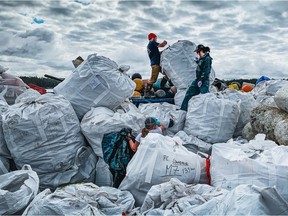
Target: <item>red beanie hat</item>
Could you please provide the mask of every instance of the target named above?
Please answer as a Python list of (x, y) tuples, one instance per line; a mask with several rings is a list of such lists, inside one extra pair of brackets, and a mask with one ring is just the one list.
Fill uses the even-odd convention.
[(153, 33), (150, 33), (148, 36), (148, 40), (150, 40), (156, 37), (157, 37), (157, 35)]

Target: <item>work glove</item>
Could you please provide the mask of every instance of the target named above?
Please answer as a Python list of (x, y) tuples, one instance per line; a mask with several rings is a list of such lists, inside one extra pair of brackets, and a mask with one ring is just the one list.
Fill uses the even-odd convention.
[(200, 80), (199, 82), (198, 80), (197, 86), (200, 88), (202, 85), (202, 80)]

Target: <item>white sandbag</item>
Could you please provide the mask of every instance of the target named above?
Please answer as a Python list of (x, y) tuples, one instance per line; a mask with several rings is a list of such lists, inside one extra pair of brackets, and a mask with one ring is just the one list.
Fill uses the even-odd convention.
[(62, 82), (53, 89), (55, 93), (60, 94), (70, 101), (79, 119), (80, 119), (93, 107), (106, 107), (112, 109), (116, 108), (119, 105), (127, 98), (133, 95), (136, 84), (128, 76), (125, 72), (130, 68), (119, 67), (115, 62), (103, 56), (98, 56), (95, 54), (90, 54), (84, 62), (80, 65)]
[[(272, 107), (264, 105), (259, 105), (250, 111), (250, 122), (253, 129), (255, 131), (258, 133), (262, 133), (266, 134), (267, 138), (276, 142), (279, 143), (275, 136), (275, 128), (278, 123), (284, 120), (288, 119), (288, 113), (275, 107)], [(279, 129), (281, 129), (281, 124), (280, 127)]]
[(180, 137), (183, 142), (183, 146), (188, 149), (188, 150), (197, 154), (199, 151), (210, 155), (211, 153), (212, 148), (212, 144), (205, 142), (192, 135), (189, 135), (183, 131), (180, 131), (173, 136), (177, 137), (175, 136)]
[(256, 102), (259, 104), (260, 104), (264, 105), (278, 108), (274, 100), (274, 96), (260, 95), (256, 98)]
[(7, 111), (9, 107), (3, 96), (5, 96), (0, 94), (0, 175), (4, 174), (9, 172), (10, 168), (10, 164), (9, 160), (11, 159), (11, 155), (7, 147), (3, 132), (2, 119), (2, 114), (6, 112)]
[(20, 211), (25, 209), (37, 194), (39, 189), (39, 179), (36, 172), (33, 171), (29, 165), (24, 165), (22, 169), (5, 174), (0, 176), (0, 215), (10, 215), (16, 213), (21, 213)]
[(225, 143), (213, 145), (212, 149), (210, 173), (211, 175), (211, 186), (220, 187), (230, 190), (242, 184), (253, 184), (260, 187), (276, 187), (277, 191), (288, 201), (287, 177), (288, 175), (288, 147), (284, 146), (278, 146), (274, 141), (264, 140), (265, 136), (261, 138), (257, 134), (256, 140), (252, 140), (247, 144), (241, 145), (237, 145), (233, 143)]
[(288, 112), (288, 81), (286, 85), (285, 85), (277, 91), (274, 97), (274, 100), (278, 108), (279, 108), (284, 111)]
[(91, 183), (84, 184), (72, 184), (61, 188), (57, 188), (55, 192), (51, 193), (52, 191), (46, 190), (39, 194), (27, 208), (23, 214), (23, 216), (30, 215), (119, 215), (133, 209), (134, 203), (134, 199), (132, 195), (127, 191), (121, 191), (115, 188), (109, 187), (99, 187)]
[(170, 137), (154, 133), (152, 133), (141, 139), (141, 143), (138, 148), (136, 153), (128, 165), (126, 171), (126, 176), (120, 184), (119, 189), (123, 190), (127, 190), (131, 192), (135, 198), (136, 206), (141, 206), (148, 190), (154, 185), (169, 181), (173, 177), (178, 179), (185, 183), (207, 183), (208, 179), (206, 173), (206, 160), (195, 154), (189, 151), (184, 147), (182, 145), (180, 139), (174, 140)]
[(262, 95), (273, 96), (277, 93), (276, 92), (284, 86), (288, 84), (288, 81), (286, 80), (266, 80), (259, 83), (253, 88), (251, 92), (254, 96), (256, 98)]
[(109, 169), (109, 165), (105, 163), (104, 159), (100, 157), (96, 165), (96, 178), (95, 183), (96, 185), (101, 187), (102, 186), (108, 186), (112, 187), (113, 185), (113, 178), (112, 174)]
[(1, 73), (1, 77), (4, 79), (0, 80), (0, 85), (12, 85), (20, 87), (29, 88), (29, 86), (23, 82), (23, 80), (19, 77), (18, 77), (6, 72), (2, 72), (4, 73)]
[(230, 139), (233, 135), (237, 124), (240, 113), (240, 107), (239, 102), (232, 101), (228, 99), (223, 98), (223, 94), (208, 93), (195, 96), (190, 99), (188, 106), (188, 110), (185, 123), (184, 130), (188, 135), (192, 135), (204, 141), (212, 144), (219, 142), (225, 142)]
[(30, 89), (25, 90), (23, 93), (16, 98), (15, 103), (30, 103), (32, 102), (41, 96), (41, 94), (37, 91), (33, 89), (30, 88)]
[[(49, 187), (54, 188), (61, 184), (65, 184), (71, 182), (77, 182), (92, 178), (95, 173), (96, 157), (88, 147), (85, 147), (86, 144), (80, 130), (80, 123), (70, 103), (63, 96), (59, 96), (52, 94), (45, 94), (28, 103), (18, 103), (11, 106), (3, 115), (3, 131), (7, 146), (18, 169), (25, 164), (29, 164), (32, 168), (39, 175), (41, 187)], [(87, 161), (89, 157), (90, 161)]]
[(172, 178), (169, 182), (167, 182), (157, 185), (152, 186), (148, 192), (140, 209), (140, 212), (145, 215), (170, 215), (179, 214), (183, 211), (188, 207), (196, 205), (197, 206), (210, 200), (217, 197), (219, 198), (228, 193), (228, 190), (212, 187), (208, 185), (204, 184), (199, 184), (195, 185), (189, 184), (189, 185), (182, 182), (176, 178)]
[(228, 99), (236, 102), (240, 101), (240, 114), (238, 120), (233, 136), (236, 137), (241, 136), (243, 128), (250, 120), (250, 112), (253, 108), (257, 106), (257, 102), (256, 101), (251, 93), (242, 92), (235, 90), (225, 90), (223, 93), (224, 98), (228, 98)]
[[(196, 78), (196, 72), (197, 64), (195, 60), (198, 56), (194, 51), (196, 47), (196, 44), (188, 40), (179, 40), (179, 41), (170, 46), (161, 52), (161, 57), (160, 64), (163, 71), (172, 81), (174, 85), (178, 89), (187, 89)], [(209, 80), (211, 85), (215, 81), (215, 72), (212, 67)]]
[(126, 113), (119, 110), (115, 112), (107, 108), (103, 107), (96, 107), (98, 108), (93, 108), (88, 112), (86, 113), (81, 122), (81, 130), (86, 138), (93, 149), (96, 155), (103, 158), (102, 145), (102, 140), (104, 135), (108, 133), (120, 131), (123, 128), (131, 128), (134, 132), (134, 134), (138, 134), (144, 126), (145, 118), (142, 114), (131, 109)]
[(5, 85), (0, 85), (0, 90), (1, 94), (5, 93), (4, 96), (4, 97), (6, 101), (9, 105), (13, 105), (15, 102), (16, 98), (24, 92), (27, 88), (19, 86)]
[[(172, 136), (176, 133), (181, 130), (183, 130), (186, 116), (186, 111), (180, 110), (177, 109), (177, 106), (164, 102), (166, 103), (156, 103), (140, 104), (139, 107), (139, 112), (143, 114), (146, 118), (151, 116), (156, 117), (165, 128), (164, 134), (167, 135)], [(171, 120), (173, 120), (173, 126), (169, 128), (170, 119)]]
[(184, 99), (186, 94), (187, 88), (182, 89), (184, 88), (180, 89), (177, 89), (177, 91), (174, 97), (174, 101), (175, 105), (179, 107), (180, 108)]
[(207, 201), (207, 203), (205, 199), (199, 200), (199, 204), (192, 205), (184, 209), (181, 215), (246, 215), (288, 215), (288, 204), (279, 194), (277, 190), (273, 187), (268, 187), (264, 188), (253, 185), (240, 185), (228, 193), (219, 196), (214, 198)]

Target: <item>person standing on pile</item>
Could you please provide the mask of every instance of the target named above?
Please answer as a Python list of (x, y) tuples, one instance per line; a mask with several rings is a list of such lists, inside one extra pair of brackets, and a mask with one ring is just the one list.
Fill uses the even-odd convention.
[(145, 128), (143, 128), (141, 133), (139, 133), (135, 139), (135, 142), (131, 139), (130, 134), (127, 136), (127, 140), (132, 151), (136, 152), (140, 143), (141, 139), (142, 138), (146, 137), (148, 134), (149, 133), (156, 133), (163, 134), (163, 130), (166, 128), (154, 117), (147, 117), (145, 121)]
[(161, 73), (160, 60), (160, 53), (158, 48), (160, 47), (164, 47), (167, 45), (167, 41), (165, 39), (162, 43), (158, 43), (157, 40), (157, 35), (153, 33), (150, 33), (148, 36), (149, 44), (148, 42), (147, 49), (148, 55), (150, 60), (151, 70), (151, 76), (149, 81), (148, 82), (147, 89), (148, 91), (151, 90), (153, 83), (155, 83), (157, 80), (159, 73), (160, 71)]
[(211, 71), (212, 59), (210, 56), (210, 48), (205, 46), (201, 44), (199, 44), (194, 51), (198, 54), (200, 58), (197, 62), (196, 74), (196, 78), (192, 83), (188, 89), (185, 96), (180, 109), (186, 111), (187, 111), (189, 101), (192, 97), (201, 93), (204, 94), (208, 92), (209, 92), (209, 76)]

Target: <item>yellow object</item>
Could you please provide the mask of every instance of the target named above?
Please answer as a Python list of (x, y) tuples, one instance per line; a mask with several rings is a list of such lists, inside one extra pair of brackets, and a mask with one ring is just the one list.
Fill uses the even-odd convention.
[(239, 88), (237, 84), (235, 83), (231, 84), (227, 87), (230, 89), (240, 90), (239, 89)]
[(136, 91), (141, 91), (144, 85), (143, 84), (143, 80), (138, 78), (137, 78), (133, 80), (136, 84), (135, 92)]
[(137, 91), (134, 91), (133, 97), (141, 97), (141, 93)]

